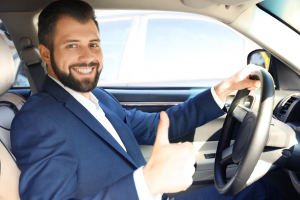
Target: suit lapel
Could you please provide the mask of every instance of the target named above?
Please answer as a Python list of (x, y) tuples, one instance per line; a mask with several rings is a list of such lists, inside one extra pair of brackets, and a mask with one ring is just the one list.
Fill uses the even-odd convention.
[(122, 155), (136, 167), (138, 167), (137, 165), (131, 157), (124, 150), (112, 136), (91, 113), (87, 110), (71, 95), (64, 89), (47, 76), (46, 75), (42, 91), (44, 91), (48, 93), (57, 99), (58, 101), (65, 102), (65, 107), (69, 110), (76, 116), (93, 131), (97, 134), (111, 146), (119, 153)]
[(71, 96), (70, 96), (69, 100), (66, 102), (65, 107), (67, 108), (92, 130), (96, 133), (102, 138), (117, 151), (130, 161), (135, 166), (137, 167), (136, 163), (133, 160), (124, 150), (113, 137), (101, 124), (98, 120), (75, 99)]
[(99, 100), (99, 105), (102, 109), (104, 111), (105, 115), (115, 129), (121, 139), (123, 143), (126, 148), (127, 152), (130, 156), (135, 162), (138, 166), (141, 166), (146, 164), (146, 162), (143, 156), (136, 140), (131, 131), (118, 116), (102, 103)]

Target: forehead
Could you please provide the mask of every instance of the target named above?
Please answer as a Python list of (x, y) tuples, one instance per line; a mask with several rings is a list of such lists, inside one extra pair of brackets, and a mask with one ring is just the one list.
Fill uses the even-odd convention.
[(66, 16), (67, 17), (63, 17), (57, 21), (56, 27), (55, 30), (55, 43), (59, 43), (69, 39), (76, 40), (84, 41), (85, 40), (95, 39), (99, 38), (99, 35), (98, 30), (93, 20), (88, 21), (87, 23), (83, 24), (70, 17)]

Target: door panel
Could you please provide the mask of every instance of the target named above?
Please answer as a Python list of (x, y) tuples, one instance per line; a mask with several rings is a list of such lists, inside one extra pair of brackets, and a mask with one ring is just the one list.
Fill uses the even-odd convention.
[[(199, 181), (204, 181), (213, 180), (214, 178), (214, 158), (205, 158), (205, 154), (215, 154), (218, 142), (216, 141), (204, 141), (200, 142), (193, 142), (197, 165), (196, 172), (194, 176), (194, 181), (197, 181), (199, 184)], [(146, 145), (140, 145), (141, 150), (147, 162), (149, 160), (153, 147), (154, 146)], [(235, 171), (236, 171), (237, 167), (236, 165), (229, 165), (227, 169), (227, 178), (231, 178)], [(230, 142), (233, 143), (234, 141)]]
[[(117, 90), (109, 89), (108, 91), (114, 95), (125, 109), (131, 109), (135, 108), (145, 112), (157, 112), (164, 111), (172, 106), (176, 105), (185, 101), (204, 91), (204, 89), (193, 90), (189, 89), (166, 89), (164, 90), (160, 89), (144, 90), (140, 89), (130, 90)], [(205, 159), (204, 154), (215, 154), (220, 134), (226, 115), (224, 115), (219, 118), (204, 125), (198, 128), (194, 131), (179, 138), (176, 138), (169, 142), (175, 143), (188, 141), (193, 142), (195, 148), (195, 152), (197, 164), (196, 172), (194, 177), (194, 181), (197, 185), (206, 184), (209, 180), (211, 184), (214, 177), (213, 173), (214, 163), (214, 158)], [(153, 147), (149, 145), (140, 145), (141, 150), (147, 162), (149, 160)], [(230, 166), (228, 169), (228, 179), (235, 171), (237, 166)], [(233, 98), (229, 98), (229, 104)]]
[[(126, 109), (131, 109), (135, 108), (147, 112), (159, 112), (167, 109), (172, 106), (183, 102), (205, 90), (203, 88), (194, 90), (185, 88), (183, 89), (166, 88), (162, 89), (146, 89), (138, 88), (140, 89), (120, 90), (108, 89), (108, 91), (114, 95)], [(204, 154), (212, 154), (216, 152), (216, 150), (221, 131), (226, 115), (224, 115), (219, 118), (212, 121), (198, 128), (194, 131), (180, 138), (170, 141), (174, 143), (187, 141), (194, 142), (197, 165), (197, 167), (194, 179), (194, 184), (199, 185), (207, 185), (208, 181), (213, 181), (214, 177), (213, 173), (214, 163), (214, 158), (206, 159)], [(251, 96), (246, 101), (245, 106), (252, 108), (255, 111), (257, 111), (260, 97), (260, 91), (251, 92)], [(286, 95), (294, 93), (296, 91), (276, 91), (274, 106)], [(146, 160), (150, 158), (153, 146), (141, 145), (140, 148)], [(232, 176), (236, 170), (236, 166), (232, 165), (227, 168), (227, 175), (229, 179)], [(226, 99), (226, 104), (230, 105), (234, 97), (235, 92)]]

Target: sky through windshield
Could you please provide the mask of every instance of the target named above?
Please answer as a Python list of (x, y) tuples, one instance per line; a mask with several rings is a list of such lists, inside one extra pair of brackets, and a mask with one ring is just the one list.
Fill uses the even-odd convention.
[(260, 3), (259, 4), (259, 5), (291, 26), (299, 32), (300, 32), (300, 0), (266, 0)]

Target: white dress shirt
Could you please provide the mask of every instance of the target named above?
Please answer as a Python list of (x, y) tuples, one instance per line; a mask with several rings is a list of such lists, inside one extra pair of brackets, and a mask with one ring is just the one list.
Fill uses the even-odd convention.
[[(90, 99), (88, 99), (83, 96), (77, 92), (65, 86), (59, 81), (49, 75), (47, 75), (68, 92), (81, 104), (91, 113), (114, 138), (126, 152), (127, 152), (125, 147), (123, 143), (118, 134), (110, 122), (106, 117), (105, 114), (101, 108), (98, 103), (98, 99), (90, 92)], [(162, 194), (158, 194), (154, 196), (151, 196), (151, 195), (150, 191), (149, 191), (144, 178), (142, 168), (143, 170), (143, 166), (134, 171), (133, 175), (134, 181), (138, 196), (140, 200), (161, 200), (162, 196)], [(218, 105), (221, 109), (224, 107), (224, 102), (221, 101), (215, 92), (214, 87), (212, 87), (211, 90), (212, 95), (214, 99)]]

